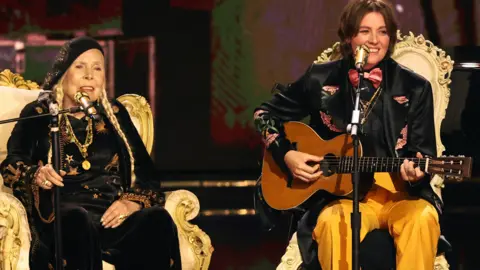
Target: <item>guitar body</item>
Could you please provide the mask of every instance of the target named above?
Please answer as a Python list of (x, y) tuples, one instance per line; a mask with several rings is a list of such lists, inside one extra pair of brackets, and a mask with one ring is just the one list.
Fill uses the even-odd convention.
[[(277, 165), (269, 151), (265, 151), (263, 161), (261, 187), (264, 198), (268, 205), (273, 208), (279, 210), (288, 210), (299, 206), (318, 191), (323, 190), (335, 195), (347, 195), (352, 192), (352, 174), (338, 174), (334, 173), (329, 175), (326, 171), (317, 181), (307, 183), (298, 179), (294, 179), (290, 187), (287, 186), (288, 182), (288, 177)], [(348, 156), (353, 156), (353, 142), (350, 135), (340, 135), (328, 141), (322, 139), (312, 128), (305, 124), (300, 122), (288, 122), (284, 124), (286, 136), (292, 143), (296, 143), (297, 151), (302, 152), (321, 157), (329, 155), (333, 155), (337, 157)], [(359, 155), (362, 156), (362, 149), (360, 144), (359, 151)]]
[[(316, 181), (308, 183), (294, 178), (290, 184), (287, 176), (277, 165), (269, 151), (265, 151), (263, 161), (261, 186), (264, 199), (269, 206), (278, 210), (288, 210), (300, 206), (317, 192), (322, 190), (334, 195), (343, 196), (350, 194), (353, 188), (352, 180), (353, 162), (353, 141), (350, 135), (344, 134), (327, 141), (322, 139), (310, 126), (300, 122), (286, 122), (284, 126), (286, 136), (292, 143), (296, 144), (297, 151), (325, 158), (320, 163), (320, 167), (323, 172), (322, 176)], [(374, 173), (375, 184), (394, 193), (405, 191), (405, 183), (398, 174), (404, 159), (400, 157), (362, 157), (362, 147), (360, 143), (359, 148), (359, 171)], [(458, 182), (471, 177), (472, 158), (461, 156), (444, 157), (410, 158), (422, 171), (432, 174), (442, 175), (447, 179)]]
[[(318, 180), (308, 183), (298, 179), (293, 179), (290, 183), (287, 174), (283, 173), (274, 160), (269, 151), (265, 151), (263, 161), (261, 187), (264, 199), (270, 207), (279, 210), (286, 210), (298, 207), (320, 190), (339, 196), (345, 196), (352, 192), (353, 186), (352, 182), (353, 162), (353, 141), (350, 135), (340, 135), (328, 141), (324, 140), (309, 126), (300, 122), (286, 122), (284, 126), (286, 136), (292, 143), (296, 144), (297, 151), (325, 158), (319, 163), (323, 174)], [(359, 171), (374, 173), (375, 184), (393, 193), (398, 192), (405, 192), (405, 183), (398, 174), (405, 158), (399, 157), (362, 157), (362, 147), (360, 143), (359, 148)], [(461, 156), (443, 157), (407, 158), (423, 171), (430, 174), (443, 175), (446, 179), (458, 182), (471, 177), (472, 158)]]

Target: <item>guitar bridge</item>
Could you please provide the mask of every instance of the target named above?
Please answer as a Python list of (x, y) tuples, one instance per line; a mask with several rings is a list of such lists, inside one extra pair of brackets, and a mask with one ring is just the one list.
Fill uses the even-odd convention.
[(287, 187), (290, 188), (292, 187), (293, 183), (293, 175), (290, 173), (289, 172), (287, 179)]

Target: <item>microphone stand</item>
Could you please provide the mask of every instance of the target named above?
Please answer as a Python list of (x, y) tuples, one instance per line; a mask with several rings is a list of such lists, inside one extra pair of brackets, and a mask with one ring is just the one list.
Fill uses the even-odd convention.
[[(49, 113), (46, 113), (32, 116), (15, 118), (0, 121), (1, 124), (31, 119), (50, 116), (50, 132), (52, 144), (52, 165), (55, 171), (59, 174), (61, 166), (59, 126), (59, 114), (82, 112), (81, 106), (73, 107), (69, 109), (59, 110), (58, 104), (54, 102), (49, 102)], [(60, 189), (54, 186), (53, 188), (54, 196), (54, 227), (55, 249), (55, 270), (64, 270), (62, 251), (63, 251), (61, 235), (60, 201)]]
[(363, 69), (359, 68), (359, 81), (358, 86), (355, 90), (356, 99), (355, 100), (351, 123), (347, 126), (347, 130), (350, 134), (352, 138), (354, 151), (353, 156), (353, 175), (352, 179), (353, 185), (353, 210), (351, 214), (352, 245), (352, 270), (360, 270), (359, 260), (360, 244), (361, 214), (359, 210), (359, 184), (360, 180), (359, 163), (359, 138), (357, 133), (361, 125), (359, 120), (360, 116), (360, 111), (359, 107), (360, 99), (360, 92), (365, 89), (361, 88), (363, 84)]

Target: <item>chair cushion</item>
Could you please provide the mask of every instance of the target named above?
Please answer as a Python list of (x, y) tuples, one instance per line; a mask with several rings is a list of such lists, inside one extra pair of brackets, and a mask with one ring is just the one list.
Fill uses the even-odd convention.
[[(4, 120), (19, 117), (21, 111), (25, 105), (35, 100), (39, 96), (40, 91), (36, 90), (27, 90), (4, 86), (0, 86), (0, 109), (0, 120)], [(10, 136), (14, 126), (16, 122), (9, 123), (0, 125), (0, 161), (5, 160), (7, 153), (7, 142)], [(0, 175), (0, 187), (3, 186), (3, 180)]]

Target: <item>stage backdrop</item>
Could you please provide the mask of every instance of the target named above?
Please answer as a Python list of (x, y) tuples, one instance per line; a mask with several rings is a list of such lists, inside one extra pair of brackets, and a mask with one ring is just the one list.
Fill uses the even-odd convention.
[[(156, 91), (136, 88), (146, 88), (145, 83), (136, 87), (118, 82), (130, 66), (125, 66), (121, 74), (112, 81), (124, 91), (137, 91), (142, 94), (155, 92), (156, 113), (157, 129), (156, 138), (159, 167), (176, 171), (201, 170), (237, 170), (258, 169), (261, 150), (260, 140), (253, 130), (252, 113), (255, 107), (270, 96), (270, 90), (275, 82), (288, 83), (298, 78), (322, 51), (338, 40), (337, 33), (338, 18), (347, 0), (304, 0), (300, 1), (284, 0), (171, 0), (169, 13), (151, 7), (153, 15), (171, 13), (182, 14), (182, 19), (159, 20), (151, 30), (156, 39), (157, 83)], [(123, 4), (128, 1), (116, 0), (78, 1), (44, 0), (34, 1), (7, 0), (0, 12), (0, 35), (8, 34), (12, 39), (29, 32), (55, 33), (82, 30), (98, 34), (102, 30), (121, 28)], [(402, 32), (423, 33), (429, 38), (424, 21), (436, 22), (438, 26), (436, 31), (444, 48), (462, 44), (467, 38), (479, 44), (480, 28), (474, 23), (467, 24), (474, 30), (467, 35), (463, 26), (466, 11), (474, 10), (474, 19), (480, 16), (480, 5), (476, 4), (468, 10), (458, 8), (462, 1), (450, 0), (432, 2), (430, 13), (434, 14), (433, 19), (425, 20), (425, 10), (418, 0), (392, 0), (396, 10)], [(49, 64), (44, 57), (50, 56), (57, 48), (32, 48), (26, 47), (26, 74), (28, 78), (41, 79)], [(196, 108), (194, 128), (186, 128), (172, 117), (172, 112), (176, 111), (175, 116), (181, 115), (187, 122), (191, 120), (190, 113), (177, 110), (182, 99), (191, 102), (188, 108)], [(11, 68), (14, 51), (9, 46), (0, 48), (0, 68)], [(120, 56), (131, 56), (141, 54), (142, 63), (147, 59), (141, 51), (132, 49), (118, 50)], [(178, 83), (185, 73), (189, 74), (188, 79)], [(193, 31), (199, 29), (206, 31), (199, 34)], [(191, 130), (196, 130), (196, 136), (191, 136)], [(183, 59), (185, 54), (192, 58)]]
[[(279, 0), (245, 1), (239, 0), (223, 0), (212, 11), (212, 89), (211, 112), (211, 134), (216, 143), (227, 146), (240, 144), (251, 147), (257, 142), (252, 129), (252, 111), (261, 101), (270, 97), (270, 90), (275, 82), (288, 83), (299, 77), (322, 51), (338, 40), (336, 32), (340, 13), (347, 0), (330, 1), (308, 0), (301, 1)], [(421, 8), (416, 0), (397, 1), (397, 12), (401, 17), (401, 28), (417, 33), (425, 33)]]
[[(322, 51), (338, 41), (337, 30), (339, 15), (348, 0), (327, 1), (323, 0), (304, 0), (300, 1), (282, 0), (245, 1), (239, 0), (224, 0), (218, 1), (212, 12), (211, 25), (212, 29), (211, 106), (211, 136), (216, 144), (226, 148), (230, 147), (238, 150), (238, 145), (244, 145), (243, 152), (251, 151), (258, 148), (258, 136), (254, 135), (252, 116), (253, 109), (270, 96), (270, 90), (275, 83), (289, 83), (295, 80), (303, 73)], [(461, 44), (458, 18), (462, 15), (456, 10), (455, 1), (433, 1), (431, 9), (434, 13), (442, 46), (447, 47)], [(425, 11), (418, 0), (392, 0), (398, 18), (400, 30), (406, 34), (410, 31), (416, 34), (423, 34), (429, 38), (424, 19)], [(228, 162), (245, 163), (232, 157)]]

